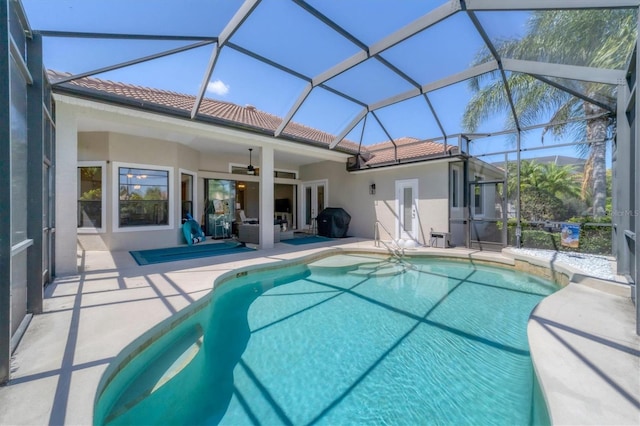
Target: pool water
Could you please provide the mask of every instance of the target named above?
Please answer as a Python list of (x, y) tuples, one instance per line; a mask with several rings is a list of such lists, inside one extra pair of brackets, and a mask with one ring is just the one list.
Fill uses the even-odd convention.
[(210, 305), (185, 321), (164, 344), (168, 349), (142, 352), (127, 368), (136, 369), (113, 379), (98, 401), (95, 419), (97, 424), (375, 424), (494, 424), (523, 425), (532, 423), (534, 379), (525, 329), (530, 312), (541, 299), (558, 289), (553, 283), (510, 270), (441, 259), (413, 258), (408, 266), (369, 255), (336, 255), (313, 263), (248, 275), (223, 284), (213, 294)]

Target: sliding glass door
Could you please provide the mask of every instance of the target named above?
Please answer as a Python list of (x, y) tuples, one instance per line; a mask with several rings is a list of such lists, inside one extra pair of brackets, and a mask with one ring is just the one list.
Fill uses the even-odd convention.
[(232, 229), (232, 224), (235, 219), (236, 185), (236, 181), (231, 180), (213, 179), (205, 179), (205, 220), (206, 226), (205, 233), (216, 238), (226, 238), (230, 237)]

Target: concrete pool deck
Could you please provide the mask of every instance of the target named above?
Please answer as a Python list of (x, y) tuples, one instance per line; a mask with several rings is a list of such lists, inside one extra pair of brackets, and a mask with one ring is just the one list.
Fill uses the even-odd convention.
[[(372, 241), (351, 238), (338, 245), (335, 241), (303, 246), (292, 246), (279, 243), (272, 249), (240, 254), (144, 266), (138, 266), (128, 252), (79, 252), (80, 274), (58, 278), (45, 289), (44, 313), (34, 316), (12, 359), (12, 377), (8, 385), (0, 388), (0, 424), (31, 425), (92, 424), (94, 399), (99, 380), (106, 367), (126, 345), (147, 330), (208, 293), (217, 277), (237, 268), (276, 263), (320, 252), (332, 247), (354, 250), (376, 250)], [(532, 355), (554, 424), (640, 424), (640, 337), (635, 335), (634, 310), (627, 287), (576, 276), (581, 283), (573, 283), (543, 301), (533, 313), (528, 329)], [(506, 250), (504, 254), (458, 249), (422, 248), (411, 252), (496, 261), (508, 264), (515, 262)], [(551, 265), (556, 270), (571, 270), (559, 264)]]

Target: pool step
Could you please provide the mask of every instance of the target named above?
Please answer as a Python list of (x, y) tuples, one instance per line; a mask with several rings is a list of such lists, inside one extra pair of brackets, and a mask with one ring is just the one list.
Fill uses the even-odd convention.
[[(144, 365), (144, 369), (140, 368), (140, 363), (136, 364), (141, 371), (136, 376), (134, 371), (127, 373), (132, 376), (127, 383), (122, 383), (122, 388), (114, 394), (119, 393), (119, 397), (110, 408), (104, 419), (105, 424), (111, 423), (132, 409), (184, 370), (194, 359), (198, 354), (203, 344), (204, 334), (202, 327), (198, 324), (194, 327), (183, 332), (182, 336), (178, 339), (167, 342), (163, 346), (155, 345), (161, 349), (157, 354), (150, 355), (142, 352), (136, 356), (140, 359), (145, 356), (148, 360)], [(124, 365), (124, 369), (129, 368), (133, 369), (132, 363)]]
[(361, 265), (356, 269), (347, 273), (351, 275), (375, 277), (385, 277), (397, 275), (405, 273), (409, 268), (406, 264), (397, 262), (384, 262), (377, 264), (367, 264)]

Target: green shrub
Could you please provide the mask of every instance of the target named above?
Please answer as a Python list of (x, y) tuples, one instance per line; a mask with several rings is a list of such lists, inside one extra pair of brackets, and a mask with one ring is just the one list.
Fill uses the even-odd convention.
[(573, 217), (567, 220), (567, 222), (576, 223), (580, 223), (584, 225), (586, 223), (611, 223), (611, 217), (609, 216), (594, 217), (588, 216), (579, 216), (577, 217)]
[[(584, 253), (606, 255), (612, 255), (612, 231), (610, 226), (596, 226), (582, 225), (580, 232), (580, 243), (578, 248), (573, 248), (565, 247), (561, 245), (559, 232), (550, 232), (540, 229), (533, 229), (529, 224), (523, 224), (521, 242), (523, 248), (532, 248)], [(516, 242), (515, 233), (515, 224), (510, 223), (508, 230), (508, 245), (515, 246)]]
[(557, 250), (561, 250), (560, 238), (560, 234), (539, 230), (523, 230), (521, 241), (523, 247), (530, 248)]

